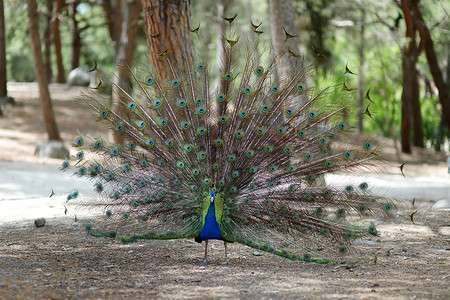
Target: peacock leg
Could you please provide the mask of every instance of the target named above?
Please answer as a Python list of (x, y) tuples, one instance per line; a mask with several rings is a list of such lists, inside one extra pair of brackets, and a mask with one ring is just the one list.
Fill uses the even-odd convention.
[(208, 244), (208, 240), (205, 240), (205, 251), (204, 260), (203, 258), (202, 263), (207, 263), (207, 254)]
[(224, 241), (225, 255), (225, 259), (223, 263), (224, 264), (228, 264), (227, 255), (227, 243), (228, 242)]

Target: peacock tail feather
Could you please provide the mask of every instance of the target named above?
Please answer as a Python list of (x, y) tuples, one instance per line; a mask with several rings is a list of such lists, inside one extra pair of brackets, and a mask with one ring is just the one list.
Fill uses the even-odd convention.
[(125, 142), (120, 144), (112, 143), (101, 137), (92, 138), (79, 134), (73, 143), (79, 152), (63, 162), (63, 170), (72, 169), (77, 175), (89, 178), (97, 195), (93, 197), (82, 197), (77, 190), (68, 195), (68, 201), (101, 213), (101, 217), (86, 226), (92, 236), (117, 237), (126, 242), (147, 239), (199, 238), (205, 225), (213, 194), (215, 220), (220, 228), (220, 240), (234, 242), (291, 259), (323, 263), (352, 251), (352, 239), (378, 234), (373, 221), (390, 215), (395, 208), (394, 200), (370, 194), (367, 183), (363, 182), (358, 186), (328, 186), (324, 175), (370, 168), (377, 164), (377, 147), (369, 140), (358, 140), (346, 122), (349, 107), (345, 105), (346, 97), (332, 97), (341, 86), (333, 86), (318, 92), (304, 86), (309, 73), (307, 68), (298, 68), (293, 76), (278, 78), (275, 71), (280, 57), (290, 53), (264, 53), (256, 37), (243, 42), (236, 36), (224, 38), (223, 68), (216, 83), (212, 78), (213, 71), (199, 53), (195, 59), (185, 53), (175, 61), (169, 53), (159, 56), (168, 75), (164, 78), (151, 66), (143, 65), (130, 69), (133, 79), (133, 88), (130, 92), (116, 85), (127, 111), (121, 115), (111, 106), (109, 98), (95, 89), (83, 97), (98, 119), (124, 138)]

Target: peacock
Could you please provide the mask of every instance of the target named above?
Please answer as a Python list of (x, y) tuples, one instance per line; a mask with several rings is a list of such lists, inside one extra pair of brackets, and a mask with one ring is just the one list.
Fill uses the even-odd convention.
[[(235, 35), (223, 36), (224, 48), (220, 70), (214, 71), (201, 51), (192, 56), (186, 50), (175, 59), (170, 52), (159, 53), (158, 59), (164, 67), (164, 75), (149, 63), (130, 68), (133, 89), (127, 90), (104, 77), (98, 86), (82, 96), (97, 119), (123, 138), (123, 143), (112, 142), (103, 137), (89, 137), (78, 132), (73, 143), (76, 154), (64, 160), (61, 168), (91, 180), (95, 196), (84, 196), (77, 190), (70, 192), (66, 202), (92, 210), (96, 217), (86, 223), (86, 230), (94, 237), (117, 238), (126, 243), (147, 239), (194, 239), (199, 243), (206, 241), (204, 261), (207, 260), (208, 240), (223, 240), (225, 247), (225, 263), (227, 259), (227, 243), (237, 243), (293, 260), (323, 263), (357, 252), (351, 241), (377, 234), (375, 222), (391, 215), (396, 208), (393, 198), (371, 195), (368, 183), (362, 180), (358, 185), (328, 185), (326, 175), (376, 167), (379, 161), (378, 148), (373, 141), (357, 137), (347, 122), (351, 105), (346, 104), (348, 91), (337, 85), (320, 90), (306, 87), (311, 68), (298, 68), (295, 61), (303, 59), (288, 48), (263, 50), (258, 33), (244, 41)], [(114, 109), (108, 96), (102, 93), (100, 88), (107, 81), (120, 92), (123, 112)], [(294, 71), (283, 76), (277, 75), (276, 68), (287, 62)]]

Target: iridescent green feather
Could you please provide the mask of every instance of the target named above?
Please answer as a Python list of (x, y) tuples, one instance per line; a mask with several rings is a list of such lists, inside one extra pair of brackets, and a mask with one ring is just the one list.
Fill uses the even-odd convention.
[[(97, 216), (87, 228), (91, 236), (118, 238), (125, 242), (147, 239), (170, 239), (198, 237), (203, 227), (211, 202), (210, 192), (214, 190), (215, 217), (225, 241), (238, 243), (290, 259), (322, 263), (353, 253), (353, 240), (360, 238), (369, 238), (377, 233), (374, 221), (389, 217), (395, 209), (395, 200), (372, 195), (367, 181), (354, 185), (328, 185), (326, 175), (370, 168), (377, 163), (377, 148), (373, 141), (362, 140), (350, 131), (346, 93), (340, 85), (319, 91), (303, 86), (310, 71), (300, 68), (289, 78), (279, 78), (275, 69), (283, 54), (263, 53), (257, 37), (250, 37), (246, 44), (234, 34), (224, 36), (226, 42), (217, 89), (212, 83), (211, 74), (217, 74), (201, 55), (194, 59), (183, 50), (176, 63), (171, 52), (159, 58), (165, 68), (164, 77), (151, 65), (130, 69), (133, 80), (133, 89), (130, 93), (117, 86), (127, 112), (124, 116), (110, 106), (109, 98), (95, 90), (83, 96), (98, 120), (124, 137), (124, 144), (116, 144), (99, 137), (93, 139), (79, 133), (73, 141), (78, 153), (63, 162), (62, 169), (71, 169), (79, 176), (89, 178), (97, 197), (79, 197), (78, 191), (72, 191), (66, 199)], [(105, 84), (111, 80), (101, 78)]]

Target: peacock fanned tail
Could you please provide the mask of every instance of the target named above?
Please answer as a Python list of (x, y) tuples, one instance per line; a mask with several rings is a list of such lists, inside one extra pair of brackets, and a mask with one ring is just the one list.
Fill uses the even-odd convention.
[(377, 234), (374, 222), (367, 220), (387, 217), (395, 207), (392, 200), (370, 194), (367, 183), (363, 182), (357, 186), (327, 186), (325, 175), (368, 168), (376, 163), (377, 150), (371, 141), (361, 140), (356, 143), (348, 143), (354, 136), (345, 121), (349, 109), (343, 103), (346, 98), (331, 97), (338, 88), (331, 87), (317, 93), (304, 87), (308, 71), (302, 68), (289, 77), (277, 78), (275, 71), (282, 55), (290, 55), (287, 51), (265, 60), (256, 40), (248, 40), (243, 50), (238, 48), (244, 43), (236, 38), (224, 38), (226, 47), (222, 61), (223, 65), (218, 82), (213, 82), (210, 74), (214, 74), (205, 60), (191, 58), (185, 50), (175, 63), (170, 53), (159, 57), (165, 68), (165, 79), (152, 66), (130, 69), (133, 79), (133, 90), (129, 92), (116, 85), (126, 110), (121, 114), (111, 107), (109, 98), (95, 90), (83, 96), (100, 121), (125, 138), (125, 143), (115, 144), (100, 137), (92, 138), (79, 134), (73, 142), (79, 153), (63, 162), (63, 169), (75, 169), (75, 173), (91, 180), (98, 195), (91, 197), (80, 197), (77, 190), (68, 196), (68, 202), (91, 209), (102, 216), (86, 226), (92, 236), (117, 237), (127, 242), (143, 239), (199, 238), (214, 194), (214, 216), (220, 231), (220, 240), (234, 242), (291, 259), (323, 263), (352, 251), (351, 240)]

